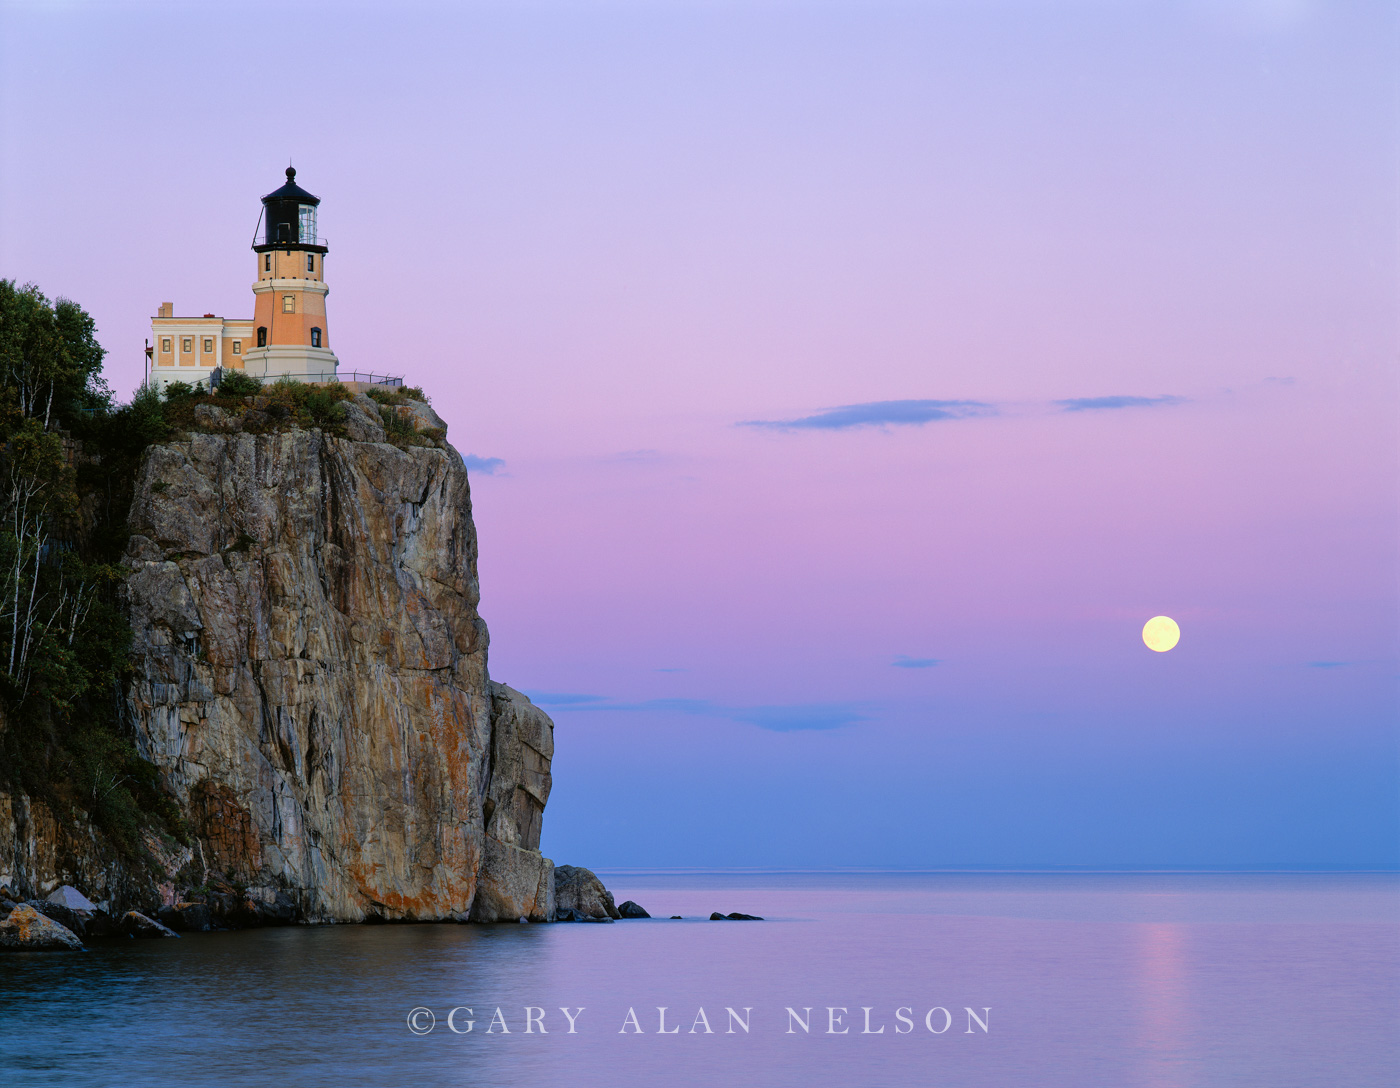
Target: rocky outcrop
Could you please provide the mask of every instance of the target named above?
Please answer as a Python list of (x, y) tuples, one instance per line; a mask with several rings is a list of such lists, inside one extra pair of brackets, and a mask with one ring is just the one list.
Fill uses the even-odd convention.
[(48, 805), (18, 792), (0, 792), (0, 884), (12, 886), (21, 898), (39, 897), (62, 885), (73, 885), (85, 890), (88, 897), (102, 904), (111, 901), (123, 903), (149, 899), (155, 891), (147, 868), (128, 866), (97, 829), (79, 815), (60, 820)]
[[(554, 868), (538, 851), (542, 813), (549, 794), (553, 723), (522, 695), (487, 677), (487, 630), (477, 611), (476, 542), (466, 469), (450, 446), (391, 446), (367, 413), (349, 431), (367, 442), (296, 429), (277, 434), (201, 433), (150, 449), (135, 486), (126, 590), (134, 630), (132, 712), (139, 749), (157, 768), (190, 827), (190, 846), (164, 843), (166, 876), (148, 909), (206, 904), (214, 914), (244, 910), (256, 920), (359, 921), (380, 919), (547, 920), (553, 914)], [(101, 898), (102, 882), (72, 881)]]
[(126, 912), (120, 921), (119, 926), (121, 932), (128, 937), (148, 939), (178, 938), (179, 934), (163, 924), (135, 910)]
[(471, 916), (476, 921), (513, 920), (523, 917), (536, 922), (551, 921), (555, 910), (553, 862), (538, 853), (543, 813), (552, 785), (550, 769), (553, 755), (553, 722), (521, 693), (503, 684), (492, 684), (491, 766), (484, 809), (484, 861)]
[(26, 904), (20, 904), (12, 909), (0, 923), (0, 950), (31, 951), (77, 951), (82, 949), (82, 942), (72, 931)]
[(621, 915), (616, 906), (612, 895), (593, 872), (585, 868), (565, 865), (554, 868), (556, 913), (574, 912), (585, 917), (619, 919)]

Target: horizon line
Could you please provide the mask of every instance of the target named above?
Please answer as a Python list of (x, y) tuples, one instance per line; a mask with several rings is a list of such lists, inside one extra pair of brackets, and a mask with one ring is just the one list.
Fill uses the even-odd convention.
[(1349, 874), (1400, 875), (1400, 867), (1333, 867), (1321, 866), (1284, 868), (1259, 866), (1251, 867), (1139, 867), (1135, 866), (1095, 867), (1067, 866), (1053, 867), (998, 867), (994, 866), (925, 868), (905, 867), (722, 867), (705, 866), (677, 867), (598, 866), (591, 871), (619, 874), (716, 875), (792, 875), (967, 874), (1052, 874), (1067, 873), (1091, 875), (1096, 874), (1280, 874)]

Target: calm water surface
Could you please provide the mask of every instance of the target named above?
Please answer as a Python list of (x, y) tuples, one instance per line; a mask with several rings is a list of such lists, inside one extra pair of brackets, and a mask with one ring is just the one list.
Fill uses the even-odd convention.
[[(1371, 875), (681, 874), (601, 873), (620, 901), (632, 897), (655, 914), (688, 916), (608, 925), (328, 927), (190, 935), (178, 941), (98, 943), (83, 955), (10, 955), (0, 958), (0, 1084), (21, 1085), (574, 1086), (1141, 1086), (1145, 1088), (1200, 1086), (1390, 1086), (1400, 1082), (1400, 877)], [(405, 1020), (416, 1006), (435, 1012), (435, 1030), (414, 1036)], [(761, 913), (764, 923), (701, 922), (713, 910)], [(474, 1009), (473, 1031), (454, 1035), (445, 1021), (458, 1005)], [(949, 1009), (952, 1028), (934, 1035), (924, 1025), (929, 1009)], [(525, 1006), (542, 1007), (547, 1034), (525, 1033)], [(749, 1014), (749, 1031), (727, 1031), (726, 1006)], [(789, 1025), (788, 1005), (809, 1018), (810, 1034)], [(645, 1034), (619, 1033), (632, 1007)], [(583, 1009), (572, 1035), (559, 1006)], [(897, 1034), (899, 1008), (907, 1008), (915, 1030)], [(486, 1032), (497, 1006), (510, 1033)], [(659, 1005), (680, 1032), (660, 1035)], [(964, 1012), (969, 1006), (989, 1023), (985, 1032)], [(714, 1034), (696, 1024), (702, 1008)]]

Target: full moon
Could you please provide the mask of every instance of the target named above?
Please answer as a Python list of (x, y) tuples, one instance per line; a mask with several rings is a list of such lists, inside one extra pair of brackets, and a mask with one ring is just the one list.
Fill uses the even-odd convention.
[(1177, 644), (1180, 637), (1180, 630), (1178, 624), (1168, 616), (1156, 616), (1147, 621), (1142, 630), (1142, 638), (1147, 647), (1154, 651), (1163, 653), (1172, 650)]

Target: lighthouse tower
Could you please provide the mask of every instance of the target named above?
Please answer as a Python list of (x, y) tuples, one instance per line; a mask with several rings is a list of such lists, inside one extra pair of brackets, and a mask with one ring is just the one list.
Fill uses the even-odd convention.
[(286, 375), (306, 382), (335, 380), (338, 360), (329, 347), (325, 299), (329, 289), (324, 280), (325, 240), (317, 235), (317, 211), (320, 199), (296, 185), (296, 171), (288, 166), (285, 184), (262, 198), (263, 210), (252, 247), (257, 259), (252, 344), (243, 350), (243, 368), (250, 376), (274, 378)]

